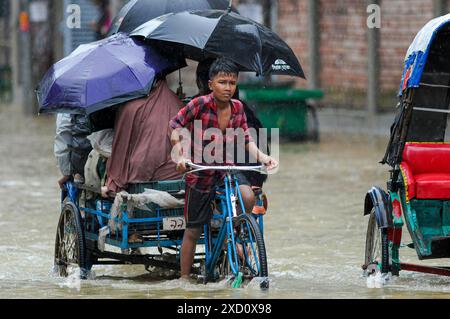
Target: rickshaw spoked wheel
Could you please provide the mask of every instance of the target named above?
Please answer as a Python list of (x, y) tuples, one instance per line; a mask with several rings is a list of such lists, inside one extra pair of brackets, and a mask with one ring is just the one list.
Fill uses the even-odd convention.
[(55, 268), (60, 276), (66, 277), (78, 268), (80, 269), (80, 278), (84, 280), (87, 276), (86, 252), (87, 253), (81, 216), (77, 207), (72, 202), (67, 202), (63, 207), (57, 228), (57, 231), (55, 243), (55, 253), (54, 260)]
[(377, 224), (375, 211), (376, 210), (372, 209), (369, 219), (366, 238), (365, 254), (364, 273), (365, 276), (376, 275), (377, 272), (381, 272), (383, 274), (390, 273), (388, 232), (387, 228), (379, 228)]
[(262, 233), (258, 224), (253, 216), (245, 214), (238, 217), (234, 226), (237, 231), (236, 242), (243, 262), (244, 268), (249, 274), (255, 277), (268, 277), (268, 272), (266, 250)]
[[(237, 217), (234, 223), (236, 247), (237, 256), (238, 256), (239, 271), (244, 278), (251, 279), (258, 277), (263, 279), (260, 283), (260, 288), (265, 289), (269, 288), (267, 259), (264, 239), (259, 226), (255, 219), (252, 215), (244, 214)], [(231, 270), (228, 264), (228, 270), (231, 274)]]

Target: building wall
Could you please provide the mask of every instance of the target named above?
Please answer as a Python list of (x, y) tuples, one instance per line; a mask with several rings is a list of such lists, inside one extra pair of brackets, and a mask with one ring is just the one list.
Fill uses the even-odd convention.
[(402, 72), (402, 66), (407, 49), (417, 33), (429, 20), (433, 18), (433, 0), (404, 0), (388, 1), (386, 0), (382, 2), (382, 26), (380, 30), (380, 42), (381, 86), (383, 90), (399, 89)]
[(366, 63), (367, 49), (366, 21), (364, 0), (342, 0), (332, 1), (326, 0), (321, 2), (320, 7), (320, 26), (321, 80), (322, 87), (333, 89), (338, 88), (355, 88), (360, 89), (364, 88), (367, 81)]
[[(307, 13), (308, 9), (307, 4), (307, 0), (278, 0), (278, 16), (276, 30), (277, 28), (277, 34), (289, 44), (298, 58), (307, 75), (309, 71), (308, 42), (308, 17)], [(298, 81), (298, 84), (302, 86), (306, 86), (305, 81)], [(279, 77), (283, 80), (287, 79), (284, 77)]]
[[(321, 86), (327, 94), (326, 102), (353, 107), (363, 107), (366, 101), (367, 79), (367, 27), (366, 22), (369, 14), (366, 12), (367, 4), (365, 0), (318, 0), (320, 4), (319, 20), (320, 32)], [(400, 82), (403, 61), (409, 45), (417, 33), (426, 22), (433, 18), (433, 0), (381, 0), (380, 58), (380, 88), (382, 92), (381, 107), (391, 107)], [(309, 72), (308, 39), (308, 0), (278, 0), (278, 17), (277, 32), (293, 49), (305, 70), (307, 77)], [(307, 82), (303, 80), (296, 80), (296, 87), (307, 87)]]

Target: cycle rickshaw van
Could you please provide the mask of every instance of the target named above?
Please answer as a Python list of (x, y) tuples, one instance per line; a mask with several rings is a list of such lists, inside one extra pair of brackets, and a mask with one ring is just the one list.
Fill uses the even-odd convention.
[(450, 14), (429, 21), (419, 32), (410, 46), (406, 56), (399, 94), (399, 101), (394, 122), (391, 127), (391, 135), (382, 164), (388, 164), (391, 168), (386, 190), (376, 186), (369, 190), (365, 198), (364, 215), (370, 215), (367, 232), (364, 264), (363, 268), (365, 276), (373, 276), (381, 273), (381, 277), (388, 278), (388, 274), (399, 275), (400, 270), (417, 271), (450, 276), (450, 267), (433, 267), (404, 263), (400, 261), (399, 252), (402, 236), (402, 229), (405, 224), (413, 242), (407, 246), (415, 249), (419, 260), (443, 258), (450, 257), (450, 109), (450, 20)]
[[(66, 183), (61, 196), (62, 209), (57, 229), (55, 245), (55, 270), (62, 276), (68, 276), (72, 269), (80, 269), (81, 278), (86, 280), (93, 265), (142, 264), (150, 272), (155, 267), (165, 270), (172, 270), (175, 277), (180, 268), (180, 252), (185, 227), (184, 204), (180, 199), (184, 198), (185, 183), (183, 179), (171, 181), (159, 181), (131, 184), (126, 192), (114, 194), (109, 198), (102, 198), (100, 191), (84, 185), (78, 185), (71, 182)], [(263, 213), (257, 204), (251, 214), (245, 213), (236, 172), (241, 171), (260, 171), (263, 166), (220, 166), (206, 167), (190, 163), (193, 170), (189, 172), (211, 169), (226, 171), (224, 184), (217, 188), (211, 222), (205, 225), (202, 237), (198, 241), (193, 271), (201, 281), (206, 282), (227, 279), (233, 288), (237, 288), (256, 277), (261, 278), (258, 284), (265, 290), (269, 285), (266, 253), (263, 234), (263, 217), (267, 207), (265, 203)], [(255, 191), (257, 200), (264, 202), (264, 193)], [(151, 252), (139, 250), (146, 248)], [(153, 196), (150, 200), (145, 195)], [(161, 203), (168, 200), (169, 204)]]

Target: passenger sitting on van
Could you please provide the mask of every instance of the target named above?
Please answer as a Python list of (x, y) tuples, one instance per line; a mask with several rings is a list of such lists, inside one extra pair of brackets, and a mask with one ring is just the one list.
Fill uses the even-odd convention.
[(60, 170), (63, 177), (58, 180), (58, 184), (62, 189), (64, 184), (71, 179), (73, 179), (75, 183), (83, 183), (84, 179), (84, 166), (87, 160), (89, 154), (92, 149), (91, 144), (87, 137), (91, 132), (91, 126), (88, 116), (76, 114), (58, 114), (56, 121), (56, 132), (54, 148), (54, 154), (57, 160), (57, 165)]
[(176, 165), (171, 159), (170, 155), (172, 147), (168, 134), (168, 121), (175, 116), (183, 105), (178, 98), (170, 89), (164, 79), (158, 81), (152, 89), (150, 95), (147, 97), (130, 101), (121, 106), (116, 113), (114, 138), (111, 156), (108, 160), (106, 171), (107, 177), (106, 184), (102, 189), (102, 194), (106, 197), (108, 192), (119, 192), (126, 189), (130, 183), (145, 182), (163, 180), (175, 180), (181, 178), (181, 174), (176, 171)]

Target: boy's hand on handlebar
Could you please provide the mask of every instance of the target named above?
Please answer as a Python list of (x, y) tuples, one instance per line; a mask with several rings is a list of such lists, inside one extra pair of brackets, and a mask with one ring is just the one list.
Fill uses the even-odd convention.
[(184, 158), (180, 158), (178, 161), (176, 168), (177, 171), (181, 173), (185, 173), (187, 171), (187, 167), (186, 162), (187, 164), (188, 160)]
[(278, 167), (279, 163), (273, 158), (269, 156), (265, 156), (262, 162), (267, 168), (269, 171), (274, 169)]

